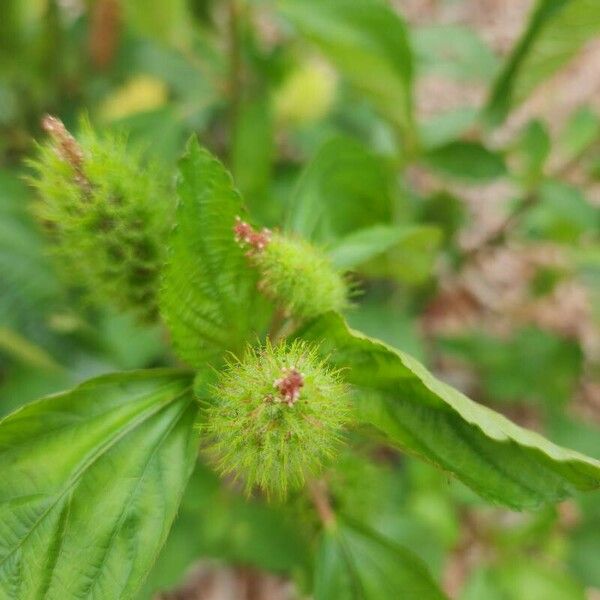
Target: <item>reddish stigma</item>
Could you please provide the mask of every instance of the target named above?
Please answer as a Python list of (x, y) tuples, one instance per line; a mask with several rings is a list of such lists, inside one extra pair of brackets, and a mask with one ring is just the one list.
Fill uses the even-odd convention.
[(274, 386), (278, 391), (282, 399), (282, 402), (284, 402), (291, 406), (298, 400), (301, 388), (304, 386), (304, 376), (294, 367), (282, 368), (282, 376), (274, 381)]
[(260, 231), (256, 231), (252, 226), (245, 222), (238, 216), (233, 229), (235, 235), (235, 239), (240, 245), (244, 246), (246, 245), (250, 247), (249, 253), (252, 254), (262, 251), (268, 244), (270, 242), (272, 233), (269, 229), (264, 228)]

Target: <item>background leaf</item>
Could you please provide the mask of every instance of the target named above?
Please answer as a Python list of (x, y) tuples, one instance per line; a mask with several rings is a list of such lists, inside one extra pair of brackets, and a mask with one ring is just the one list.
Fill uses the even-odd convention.
[(338, 522), (336, 526), (324, 532), (317, 558), (314, 596), (316, 600), (379, 600), (385, 598), (401, 597), (407, 600), (443, 600), (445, 597), (436, 585), (425, 567), (418, 558), (406, 550), (380, 537), (375, 533), (354, 523)]
[(512, 53), (495, 83), (486, 110), (486, 116), (494, 125), (503, 121), (511, 109), (521, 103), (543, 80), (552, 75), (568, 62), (585, 44), (600, 32), (600, 4), (595, 0), (539, 0), (527, 28)]
[(429, 151), (425, 157), (427, 164), (433, 169), (444, 175), (458, 179), (481, 182), (490, 181), (506, 174), (506, 166), (501, 155), (486, 148), (481, 143), (461, 141), (454, 141)]
[(392, 216), (392, 174), (385, 160), (366, 149), (362, 144), (348, 138), (336, 138), (326, 143), (321, 147), (300, 177), (292, 198), (287, 223), (287, 229), (316, 242), (328, 242), (359, 228), (390, 221)]
[(0, 463), (4, 466), (0, 486), (0, 596), (7, 598), (56, 600), (76, 597), (131, 598), (145, 576), (165, 540), (193, 466), (197, 450), (196, 435), (192, 430), (197, 409), (192, 397), (190, 375), (175, 371), (155, 370), (105, 376), (89, 381), (71, 391), (48, 397), (20, 409), (0, 422)]
[(472, 401), (456, 390), (438, 380), (414, 359), (381, 343), (349, 330), (341, 317), (330, 313), (310, 324), (301, 334), (304, 339), (323, 341), (320, 348), (336, 366), (345, 368), (348, 381), (356, 387), (356, 405), (361, 418), (380, 430), (389, 442), (417, 455), (454, 474), (486, 499), (516, 508), (532, 507), (544, 502), (555, 502), (579, 489), (588, 490), (600, 487), (600, 462), (573, 451), (556, 446), (536, 433), (522, 428), (490, 409)]
[(304, 35), (314, 42), (351, 83), (366, 94), (381, 112), (404, 131), (409, 146), (413, 143), (412, 84), (413, 71), (411, 50), (409, 45), (407, 29), (401, 17), (387, 6), (374, 0), (281, 0), (284, 14), (293, 21)]
[(411, 252), (414, 241), (424, 235), (432, 236), (439, 240), (438, 229), (428, 226), (395, 226), (377, 225), (372, 227), (359, 230), (343, 238), (330, 248), (328, 252), (334, 266), (342, 270), (351, 269), (368, 261), (389, 250), (396, 249), (400, 258)]
[(174, 346), (182, 358), (195, 368), (203, 368), (207, 362), (218, 360), (226, 351), (237, 352), (259, 331), (268, 314), (264, 301), (256, 289), (257, 278), (242, 250), (235, 241), (233, 229), (236, 216), (243, 216), (242, 202), (226, 169), (193, 139), (179, 165), (177, 224), (170, 238), (169, 260), (164, 270), (160, 299), (161, 313), (171, 332)]

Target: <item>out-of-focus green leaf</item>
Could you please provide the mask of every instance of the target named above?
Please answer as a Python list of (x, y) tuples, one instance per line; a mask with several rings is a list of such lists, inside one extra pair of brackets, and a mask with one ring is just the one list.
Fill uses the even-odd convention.
[(532, 238), (550, 240), (561, 243), (570, 244), (577, 242), (588, 232), (592, 235), (597, 236), (600, 222), (600, 211), (587, 201), (580, 189), (557, 180), (548, 180), (541, 185), (538, 191), (539, 199), (535, 206), (531, 208), (523, 218), (521, 228), (524, 233)]
[(26, 212), (29, 195), (23, 183), (7, 172), (0, 175), (0, 323), (18, 330), (35, 320), (39, 324), (39, 319), (55, 305), (59, 297), (60, 288), (44, 250), (40, 238)]
[(469, 107), (462, 107), (457, 109), (445, 112), (434, 116), (419, 125), (421, 143), (426, 150), (430, 150), (436, 147), (445, 145), (460, 137), (468, 131), (476, 122), (478, 115), (477, 109)]
[(166, 3), (162, 0), (127, 0), (123, 3), (127, 20), (138, 32), (146, 36), (176, 45), (184, 45), (189, 43), (191, 36), (191, 20), (188, 8), (188, 3), (183, 0), (170, 0)]
[(176, 214), (176, 226), (170, 238), (169, 259), (164, 269), (160, 299), (161, 313), (171, 332), (175, 348), (182, 358), (196, 368), (203, 368), (207, 362), (220, 360), (226, 351), (239, 352), (253, 335), (260, 331), (268, 314), (264, 300), (256, 290), (257, 276), (255, 270), (250, 268), (243, 251), (235, 241), (234, 230), (236, 216), (243, 215), (242, 201), (227, 171), (209, 152), (201, 148), (196, 140), (192, 138), (179, 165), (178, 195), (179, 202)]
[(498, 60), (492, 51), (473, 30), (463, 26), (449, 25), (435, 25), (431, 26), (416, 26), (411, 29), (410, 37), (416, 61), (416, 71), (422, 75), (436, 75), (466, 81), (473, 80), (487, 82), (493, 78), (498, 66)]
[(195, 460), (197, 444), (193, 426), (197, 409), (192, 397), (190, 375), (181, 372), (157, 370), (109, 375), (89, 381), (71, 391), (45, 398), (18, 410), (0, 422), (0, 461), (4, 467), (0, 484), (0, 597), (27, 600), (61, 600), (72, 597), (131, 598), (145, 577), (167, 535)]
[(459, 198), (447, 192), (441, 191), (423, 199), (420, 209), (421, 220), (435, 225), (441, 229), (447, 242), (452, 239), (466, 220), (466, 213), (465, 206)]
[(503, 121), (512, 108), (521, 103), (533, 89), (567, 63), (590, 40), (600, 32), (600, 4), (595, 0), (538, 0), (537, 4), (525, 31), (503, 68), (494, 85), (486, 109), (486, 116), (491, 123), (497, 124)]
[(227, 489), (207, 467), (199, 463), (191, 477), (170, 535), (140, 595), (140, 600), (152, 597), (159, 591), (176, 585), (193, 562), (202, 558), (211, 558), (252, 566), (271, 571), (289, 574), (301, 569), (307, 569), (310, 562), (305, 541), (279, 508), (248, 499)]
[(317, 555), (314, 589), (315, 600), (380, 600), (384, 598), (402, 597), (408, 600), (443, 600), (445, 596), (436, 585), (428, 571), (418, 558), (403, 548), (354, 523), (346, 522), (339, 522), (324, 532)]
[(379, 223), (388, 223), (392, 216), (392, 173), (386, 160), (371, 153), (359, 143), (350, 139), (337, 138), (323, 145), (301, 175), (292, 198), (287, 223), (287, 229), (314, 241), (324, 243), (334, 240), (355, 230)]
[(547, 567), (531, 560), (511, 563), (490, 569), (476, 572), (474, 577), (469, 582), (461, 596), (461, 600), (521, 600), (585, 600), (586, 595), (582, 587), (567, 574), (559, 569)]
[(383, 3), (376, 0), (279, 0), (285, 15), (296, 24), (300, 31), (309, 39), (314, 42), (355, 87), (363, 91), (380, 111), (403, 130), (407, 137), (408, 146), (414, 144), (414, 128), (412, 110), (412, 57), (406, 26), (399, 15)]
[(272, 162), (274, 150), (273, 145), (273, 134), (272, 117), (267, 97), (258, 97), (241, 103), (238, 110), (232, 144), (232, 172), (236, 182), (253, 215), (269, 225), (276, 223), (280, 215), (275, 212), (277, 205), (269, 201), (267, 196), (271, 175)]
[(60, 370), (60, 365), (41, 347), (29, 341), (16, 332), (5, 327), (0, 326), (0, 353), (6, 353), (16, 358), (20, 361), (24, 363), (42, 370)]
[(425, 160), (432, 169), (451, 178), (477, 182), (484, 182), (496, 179), (506, 174), (506, 168), (503, 157), (499, 154), (486, 148), (481, 143), (462, 141), (455, 141), (430, 150), (425, 156)]
[[(600, 588), (600, 541), (597, 533), (600, 529), (600, 492), (579, 497), (579, 508), (581, 512), (581, 518), (579, 523), (571, 533), (570, 540), (569, 564), (573, 572), (577, 575), (579, 580), (590, 586)], [(600, 453), (598, 429), (595, 429), (596, 453)]]
[(380, 258), (372, 260), (364, 265), (363, 269), (366, 274), (373, 277), (390, 277), (411, 285), (417, 285), (428, 279), (432, 274), (437, 251), (443, 234), (438, 227), (430, 225), (405, 226), (404, 235), (387, 253)]
[(411, 251), (411, 242), (426, 230), (428, 234), (437, 235), (437, 230), (426, 226), (404, 226), (376, 225), (369, 228), (358, 230), (339, 240), (329, 249), (328, 253), (334, 265), (341, 270), (348, 270), (360, 265), (387, 251), (396, 248), (400, 257), (405, 250)]
[(551, 141), (546, 127), (541, 121), (533, 120), (524, 128), (519, 137), (515, 150), (516, 157), (519, 163), (518, 167), (520, 175), (528, 186), (532, 186), (539, 181), (543, 174), (544, 166), (551, 150)]
[(340, 316), (330, 313), (307, 325), (300, 334), (303, 338), (320, 343), (320, 350), (336, 366), (344, 369), (348, 382), (354, 386), (356, 409), (360, 419), (373, 425), (390, 442), (454, 474), (486, 499), (516, 508), (532, 507), (545, 502), (554, 502), (573, 493), (578, 489), (589, 490), (600, 487), (600, 462), (570, 450), (557, 446), (536, 433), (522, 428), (490, 409), (474, 402), (448, 385), (438, 380), (413, 358), (349, 329)]
[(561, 154), (565, 160), (574, 160), (600, 137), (600, 117), (588, 107), (583, 107), (572, 115), (561, 134), (560, 144), (561, 148)]
[[(441, 347), (448, 352), (466, 359), (469, 365), (474, 366), (481, 378), (481, 382), (490, 401), (513, 402), (532, 400), (544, 407), (551, 408), (568, 402), (575, 390), (582, 373), (583, 365), (583, 358), (581, 350), (577, 343), (559, 338), (551, 334), (535, 328), (525, 328), (506, 341), (475, 332), (458, 338), (445, 339)], [(540, 377), (540, 373), (544, 373), (544, 377)]]

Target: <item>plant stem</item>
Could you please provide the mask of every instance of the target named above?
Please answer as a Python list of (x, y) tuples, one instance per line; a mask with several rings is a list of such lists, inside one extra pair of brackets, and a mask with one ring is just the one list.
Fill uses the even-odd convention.
[(267, 335), (271, 343), (275, 344), (278, 340), (280, 336), (282, 330), (285, 324), (286, 318), (285, 310), (281, 307), (277, 307), (274, 313)]
[(336, 523), (336, 517), (330, 502), (329, 494), (325, 482), (322, 480), (314, 480), (308, 484), (308, 487), (313, 503), (321, 521), (326, 529), (332, 529)]
[(228, 20), (229, 32), (229, 82), (231, 134), (233, 134), (238, 115), (242, 84), (242, 62), (240, 20), (242, 11), (241, 0), (229, 0), (228, 8), (229, 10)]

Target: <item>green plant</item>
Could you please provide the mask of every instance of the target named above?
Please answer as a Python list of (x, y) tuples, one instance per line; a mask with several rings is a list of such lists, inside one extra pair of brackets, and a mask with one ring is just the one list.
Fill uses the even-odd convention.
[[(586, 182), (596, 178), (600, 120), (590, 108), (575, 112), (556, 140), (543, 122), (534, 119), (502, 146), (491, 134), (537, 85), (561, 67), (600, 30), (597, 4), (588, 0), (539, 0), (519, 43), (503, 65), (476, 35), (458, 27), (412, 27), (380, 0), (229, 0), (222, 15), (216, 2), (124, 2), (122, 55), (109, 42), (111, 0), (97, 0), (88, 31), (98, 71), (90, 76), (77, 53), (68, 52), (89, 22), (55, 18), (62, 9), (51, 0), (40, 38), (60, 40), (69, 64), (61, 76), (45, 73), (36, 50), (30, 48), (31, 73), (0, 67), (0, 99), (5, 85), (47, 87), (45, 102), (32, 93), (8, 121), (4, 161), (25, 153), (20, 140), (43, 109), (61, 107), (68, 123), (76, 122), (70, 102), (93, 109), (74, 135), (54, 116), (43, 119), (46, 138), (32, 151), (25, 176), (36, 195), (32, 208), (43, 244), (22, 209), (29, 195), (11, 170), (1, 175), (0, 274), (10, 284), (0, 291), (0, 399), (3, 412), (17, 408), (0, 421), (0, 599), (143, 598), (179, 580), (190, 562), (206, 556), (286, 574), (300, 593), (321, 600), (439, 599), (452, 587), (440, 578), (445, 557), (471, 543), (485, 559), (462, 584), (461, 600), (485, 598), (582, 600), (584, 586), (597, 586), (597, 494), (580, 495), (600, 488), (597, 432), (567, 411), (572, 397), (593, 380), (597, 367), (586, 345), (589, 321), (548, 326), (546, 304), (563, 285), (578, 283), (592, 295), (598, 284), (598, 213), (567, 173), (580, 165)], [(482, 111), (459, 110), (424, 121), (415, 116), (414, 81), (431, 72), (489, 85), (489, 99)], [(509, 180), (512, 186), (504, 214), (492, 231), (467, 248), (459, 238), (470, 218), (462, 197), (474, 186)], [(503, 305), (495, 287), (486, 288), (486, 260), (526, 248), (523, 281), (509, 291), (527, 301)], [(20, 35), (1, 35), (0, 44), (27, 46), (32, 17), (14, 0), (0, 6), (0, 28)], [(448, 384), (447, 363), (466, 368), (468, 377), (456, 379), (477, 402)], [(494, 411), (508, 411), (582, 453), (568, 449)], [(101, 120), (120, 111), (127, 117), (102, 132)], [(419, 188), (417, 173), (435, 184)], [(30, 403), (34, 396), (70, 388)], [(140, 112), (126, 115), (141, 98)]]

